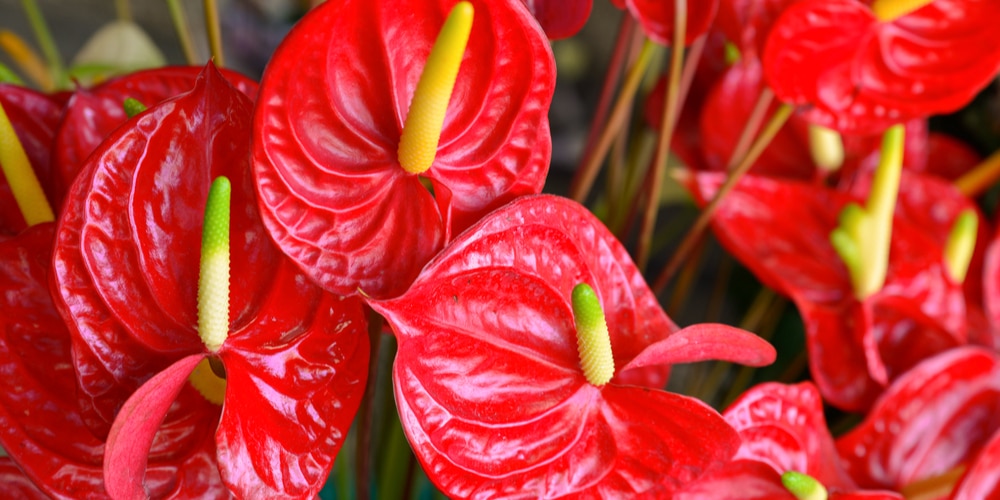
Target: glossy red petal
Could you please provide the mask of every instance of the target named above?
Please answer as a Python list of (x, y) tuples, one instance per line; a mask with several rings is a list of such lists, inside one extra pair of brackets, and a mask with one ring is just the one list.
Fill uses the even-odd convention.
[(0, 495), (9, 500), (46, 500), (51, 498), (38, 488), (14, 462), (8, 457), (2, 457), (0, 460)]
[(794, 496), (782, 485), (780, 475), (770, 465), (756, 460), (736, 459), (721, 467), (712, 470), (701, 479), (690, 484), (671, 498), (675, 500), (704, 500), (710, 498), (728, 500), (796, 500)]
[[(564, 198), (546, 195), (521, 198), (496, 211), (461, 236), (427, 265), (416, 285), (433, 288), (429, 283), (487, 266), (542, 278), (553, 291), (568, 298), (576, 285), (584, 281), (593, 287), (600, 300), (609, 324), (616, 325), (610, 332), (616, 366), (623, 367), (649, 345), (677, 331), (677, 327), (665, 314), (624, 248), (605, 226), (583, 206)], [(576, 358), (575, 343), (571, 343), (572, 358)]]
[(764, 54), (765, 72), (774, 91), (784, 101), (809, 106), (810, 119), (841, 131), (877, 131), (913, 118), (954, 111), (964, 105), (994, 77), (1000, 67), (1000, 50), (996, 49), (994, 27), (988, 20), (1000, 16), (1000, 4), (987, 0), (939, 0), (890, 22), (879, 22), (864, 3), (851, 0), (808, 0), (789, 7), (773, 26)]
[(770, 344), (756, 335), (741, 329), (722, 324), (696, 324), (682, 329), (661, 340), (649, 345), (626, 365), (620, 368), (622, 372), (642, 367), (695, 362), (707, 360), (720, 360), (752, 366), (764, 366), (773, 363), (776, 357), (776, 352)]
[[(630, 13), (638, 20), (647, 37), (660, 44), (668, 46), (673, 44), (675, 17), (675, 0), (624, 0)], [(685, 45), (691, 44), (694, 40), (706, 32), (715, 16), (719, 4), (718, 0), (686, 0)]]
[(924, 361), (895, 382), (882, 396), (861, 424), (836, 442), (851, 478), (864, 487), (899, 489), (907, 484), (941, 474), (971, 458), (1000, 427), (997, 411), (1000, 406), (1000, 363), (995, 353), (974, 347), (960, 347)]
[(435, 162), (424, 175), (449, 188), (451, 228), (444, 228), (444, 216), (416, 176), (403, 172), (396, 158), (401, 129), (426, 57), (454, 0), (423, 2), (410, 1), (331, 2), (311, 11), (290, 33), (273, 57), (265, 75), (254, 128), (254, 162), (265, 222), (275, 240), (312, 278), (334, 293), (349, 295), (361, 288), (369, 296), (388, 297), (402, 293), (424, 264), (442, 247), (446, 233), (456, 234), (489, 211), (523, 194), (537, 193), (543, 185), (551, 149), (546, 115), (554, 84), (554, 64), (546, 38), (519, 0), (473, 1), (476, 19), (445, 120)]
[(116, 417), (108, 437), (104, 457), (104, 475), (107, 492), (114, 498), (146, 498), (145, 473), (154, 438), (172, 405), (188, 382), (189, 377), (198, 363), (206, 357), (205, 353), (184, 357), (147, 381), (127, 400)]
[(399, 343), (394, 369), (394, 390), (405, 432), (431, 478), (452, 497), (579, 494), (598, 497), (668, 493), (728, 459), (738, 443), (731, 431), (709, 408), (695, 400), (641, 387), (621, 387), (615, 381), (599, 389), (586, 382), (579, 364), (570, 298), (572, 286), (585, 281), (596, 290), (607, 316), (616, 366), (625, 366), (645, 346), (672, 333), (676, 329), (657, 304), (624, 250), (608, 231), (584, 207), (556, 196), (524, 197), (485, 217), (436, 257), (402, 297), (369, 303), (387, 318)]
[[(70, 97), (60, 123), (54, 147), (53, 168), (60, 182), (58, 186), (60, 196), (66, 192), (87, 158), (108, 135), (127, 120), (123, 105), (125, 98), (133, 98), (150, 108), (162, 101), (190, 91), (203, 68), (196, 66), (177, 66), (138, 71), (108, 81), (91, 89), (79, 89)], [(251, 98), (256, 94), (257, 86), (255, 82), (235, 72), (223, 69), (222, 73), (231, 84)]]
[[(324, 484), (360, 403), (365, 386), (369, 356), (369, 346), (365, 314), (357, 297), (344, 299), (321, 293), (288, 266), (277, 281), (298, 281), (296, 286), (275, 286), (283, 296), (273, 295), (261, 311), (269, 313), (257, 323), (233, 335), (219, 352), (227, 373), (226, 398), (216, 438), (222, 477), (235, 495), (244, 498), (315, 498)], [(297, 298), (289, 304), (288, 296)]]
[(539, 23), (549, 39), (555, 40), (568, 38), (576, 34), (588, 20), (594, 0), (522, 0), (529, 10)]
[[(47, 281), (54, 227), (39, 224), (13, 239), (0, 243), (0, 298), (0, 343), (0, 364), (5, 375), (0, 381), (0, 438), (5, 450), (21, 465), (28, 477), (50, 496), (64, 499), (101, 498), (105, 496), (102, 467), (103, 442), (91, 435), (76, 405), (75, 393), (77, 389), (70, 352), (70, 336), (55, 310), (48, 292)], [(188, 393), (184, 402), (185, 414), (172, 413), (155, 443), (147, 478), (151, 495), (163, 496), (171, 492), (180, 498), (219, 498), (226, 493), (215, 470), (214, 451), (211, 447), (211, 433), (200, 431), (196, 425), (205, 411), (212, 412), (205, 402), (192, 404)], [(8, 492), (0, 485), (0, 491), (6, 499)], [(178, 470), (190, 471), (178, 476)]]
[(75, 361), (83, 389), (81, 403), (96, 432), (105, 432), (117, 408), (140, 383), (182, 355), (204, 350), (196, 331), (196, 287), (199, 265), (201, 229), (208, 186), (216, 175), (227, 175), (233, 184), (232, 247), (241, 250), (232, 256), (232, 274), (245, 284), (231, 289), (231, 324), (239, 325), (251, 319), (266, 294), (281, 255), (270, 244), (258, 217), (249, 170), (249, 127), (252, 102), (233, 87), (212, 67), (200, 77), (193, 91), (150, 109), (129, 126), (117, 129), (94, 154), (68, 197), (65, 217), (61, 218), (55, 252), (54, 289), (64, 316), (71, 321)]
[(767, 37), (775, 21), (789, 6), (801, 0), (720, 0), (719, 12), (715, 24), (726, 34), (727, 38), (739, 48), (743, 58), (759, 59), (763, 53)]
[(996, 432), (982, 449), (968, 468), (956, 487), (950, 498), (954, 500), (974, 500), (988, 498), (994, 498), (1000, 495), (1000, 432)]
[[(53, 141), (62, 110), (62, 105), (54, 98), (30, 89), (0, 82), (0, 101), (21, 143), (49, 201), (56, 211), (61, 204), (61, 197), (56, 188), (57, 183), (51, 170), (50, 159)], [(26, 228), (25, 222), (3, 175), (0, 175), (0, 236), (14, 235)]]
[(827, 488), (852, 488), (853, 484), (840, 465), (833, 439), (828, 430), (823, 413), (823, 402), (815, 386), (807, 382), (794, 385), (767, 383), (756, 386), (745, 393), (725, 410), (723, 416), (740, 434), (743, 443), (736, 457), (760, 461), (769, 464), (778, 475), (791, 470), (807, 474), (822, 482)]
[[(965, 342), (966, 312), (961, 287), (948, 278), (942, 264), (942, 246), (901, 214), (894, 217), (889, 267), (885, 286), (862, 307), (854, 297), (845, 266), (829, 242), (829, 233), (836, 227), (838, 214), (851, 197), (843, 193), (805, 184), (747, 176), (728, 197), (713, 219), (713, 227), (721, 243), (767, 285), (794, 299), (806, 321), (811, 370), (823, 394), (840, 408), (860, 410), (870, 404), (890, 375), (882, 355), (883, 350), (892, 352), (893, 344), (921, 346), (910, 352), (926, 356)], [(702, 197), (713, 195), (722, 177), (716, 174), (699, 174), (695, 178)], [(895, 361), (893, 377), (922, 358), (908, 357)]]

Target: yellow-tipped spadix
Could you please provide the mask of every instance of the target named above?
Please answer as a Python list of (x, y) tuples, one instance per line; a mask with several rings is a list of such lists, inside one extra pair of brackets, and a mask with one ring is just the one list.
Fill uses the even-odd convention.
[(837, 131), (815, 124), (810, 124), (808, 128), (808, 133), (810, 152), (813, 160), (817, 167), (826, 172), (831, 172), (839, 170), (843, 164), (845, 157), (845, 153), (843, 143), (841, 136)]
[(872, 10), (875, 16), (879, 21), (886, 22), (891, 22), (897, 18), (908, 14), (931, 3), (934, 0), (876, 0), (872, 5)]
[(580, 283), (573, 289), (571, 301), (577, 332), (578, 350), (580, 358), (581, 367), (588, 382), (599, 387), (605, 385), (613, 377), (615, 368), (609, 333), (604, 312), (594, 291), (588, 284)]
[(469, 2), (461, 1), (453, 8), (443, 26), (428, 58), (414, 93), (404, 125), (398, 150), (399, 163), (408, 173), (417, 174), (424, 172), (430, 168), (435, 158), (445, 116), (472, 27), (474, 12), (473, 6)]
[(841, 213), (838, 227), (833, 230), (830, 237), (833, 246), (848, 268), (856, 298), (863, 300), (882, 289), (887, 274), (893, 214), (897, 198), (902, 166), (905, 131), (903, 125), (894, 125), (887, 130), (883, 139), (880, 162), (875, 174), (868, 200), (864, 207), (856, 204), (848, 204)]
[(217, 352), (228, 336), (229, 322), (230, 256), (230, 215), (231, 183), (226, 177), (219, 177), (213, 183), (210, 189), (206, 205), (202, 242), (200, 271), (198, 287), (198, 333), (210, 352)]
[(978, 226), (978, 218), (974, 209), (966, 209), (957, 216), (945, 246), (944, 255), (945, 268), (951, 278), (957, 283), (964, 282), (976, 245)]
[(781, 475), (782, 485), (799, 500), (827, 500), (828, 493), (825, 487), (816, 479), (808, 475), (794, 471), (788, 471)]
[(0, 105), (0, 166), (22, 215), (29, 226), (54, 220), (54, 214), (50, 206), (20, 141), (2, 105)]

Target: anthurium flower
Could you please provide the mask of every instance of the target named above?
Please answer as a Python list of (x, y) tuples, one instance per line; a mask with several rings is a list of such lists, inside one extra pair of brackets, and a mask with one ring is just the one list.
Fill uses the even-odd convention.
[[(33, 226), (16, 236), (0, 242), (0, 369), (5, 374), (0, 379), (0, 444), (22, 471), (19, 476), (8, 462), (0, 469), (0, 496), (7, 498), (106, 498), (102, 472), (103, 442), (90, 433), (77, 406), (77, 387), (70, 347), (70, 335), (52, 300), (48, 285), (55, 226), (50, 223)], [(151, 455), (147, 479), (150, 496), (157, 498), (173, 495), (178, 498), (221, 498), (228, 495), (217, 472), (212, 474), (215, 458), (213, 438), (209, 430), (192, 429), (189, 415), (174, 414), (165, 422)], [(192, 391), (180, 404), (190, 411), (218, 413), (218, 409)], [(179, 474), (177, 470), (203, 470), (204, 474)], [(33, 494), (32, 482), (39, 489)]]
[[(364, 317), (359, 300), (333, 297), (309, 282), (273, 245), (259, 219), (249, 164), (251, 101), (209, 65), (191, 91), (149, 109), (112, 133), (90, 157), (67, 199), (68, 206), (60, 223), (54, 255), (54, 289), (60, 311), (70, 323), (75, 367), (79, 376), (81, 412), (97, 434), (107, 433), (113, 421), (143, 418), (146, 426), (132, 434), (112, 434), (105, 460), (109, 492), (143, 491), (143, 473), (149, 489), (149, 472), (143, 468), (152, 436), (168, 408), (183, 415), (189, 432), (213, 432), (219, 472), (227, 487), (240, 497), (314, 497), (325, 479), (359, 403), (367, 372), (368, 346)], [(208, 187), (221, 174), (231, 180), (231, 263), (232, 287), (209, 295), (230, 304), (217, 345), (207, 346), (199, 335), (199, 252)], [(222, 409), (186, 406), (185, 398), (198, 396), (193, 384)], [(215, 369), (206, 362), (188, 384), (188, 376), (199, 361), (214, 358)], [(151, 394), (150, 388), (166, 379), (170, 382)], [(216, 473), (214, 464), (205, 463), (206, 474)]]
[[(954, 111), (966, 104), (1000, 72), (1000, 49), (992, 20), (1000, 16), (1000, 3), (988, 0), (940, 0), (909, 3), (920, 8), (904, 14), (872, 9), (867, 2), (855, 0), (806, 0), (788, 7), (772, 27), (763, 56), (766, 77), (774, 92), (782, 101), (805, 106), (810, 121), (841, 131), (878, 132), (892, 124), (915, 118)], [(908, 3), (879, 0), (882, 7)]]
[[(110, 133), (125, 122), (127, 117), (123, 104), (127, 98), (135, 99), (148, 107), (190, 90), (202, 69), (195, 66), (173, 66), (134, 72), (110, 80), (92, 88), (79, 88), (70, 96), (58, 127), (53, 152), (53, 170), (58, 181), (56, 195), (63, 196), (87, 158)], [(252, 99), (258, 87), (255, 82), (235, 72), (223, 69), (222, 73), (229, 82)]]
[[(56, 194), (54, 178), (50, 169), (50, 154), (53, 140), (62, 110), (62, 105), (56, 98), (27, 88), (9, 84), (0, 84), (0, 104), (11, 123), (32, 167), (40, 181), (50, 202), (58, 206), (60, 201)], [(26, 228), (26, 223), (12, 194), (5, 176), (0, 175), (0, 237), (15, 235)]]
[[(713, 229), (722, 244), (766, 285), (794, 300), (805, 322), (811, 372), (822, 394), (832, 404), (848, 410), (863, 410), (872, 404), (885, 385), (924, 358), (966, 342), (964, 297), (960, 285), (947, 276), (940, 239), (899, 213), (893, 218), (885, 286), (864, 300), (856, 298), (848, 270), (830, 242), (830, 233), (838, 224), (839, 215), (847, 202), (860, 202), (860, 198), (827, 188), (749, 175), (730, 193), (713, 218)], [(955, 203), (908, 204), (908, 192), (919, 193), (923, 176), (903, 174), (898, 206), (911, 206), (923, 214), (942, 209), (971, 208), (973, 203), (952, 190), (937, 190), (941, 195), (960, 198)], [(710, 198), (724, 179), (720, 174), (698, 174), (695, 181), (700, 198)], [(954, 220), (958, 212), (934, 216)]]
[[(862, 423), (836, 442), (850, 476), (861, 486), (888, 488), (903, 492), (910, 497), (933, 494), (935, 498), (948, 495), (962, 474), (962, 466), (968, 469), (968, 474), (995, 475), (996, 471), (983, 471), (976, 462), (977, 454), (984, 449), (989, 450), (981, 458), (985, 465), (996, 461), (995, 445), (989, 442), (1000, 428), (996, 410), (1000, 405), (1000, 365), (996, 353), (979, 347), (965, 346), (946, 352), (922, 362), (897, 380), (881, 397)], [(970, 489), (975, 478), (966, 476)]]
[(8, 457), (2, 457), (0, 460), (0, 493), (2, 493), (7, 497), (22, 500), (47, 500), (49, 497), (30, 481), (23, 471)]
[(392, 300), (369, 300), (370, 305), (387, 319), (399, 342), (392, 375), (396, 400), (404, 430), (416, 454), (434, 483), (451, 497), (557, 497), (567, 495), (608, 498), (639, 494), (664, 495), (699, 477), (711, 467), (728, 461), (740, 444), (737, 436), (718, 414), (696, 399), (628, 383), (632, 372), (655, 366), (709, 359), (725, 359), (757, 365), (773, 362), (774, 350), (757, 336), (723, 325), (698, 325), (678, 330), (661, 309), (620, 243), (583, 206), (559, 197), (542, 195), (521, 198), (483, 218), (431, 261), (406, 293)]
[(525, 5), (538, 22), (548, 37), (553, 40), (568, 38), (576, 34), (584, 25), (588, 19), (593, 5), (593, 0), (522, 0)]
[[(444, 21), (457, 3), (453, 0), (327, 2), (307, 14), (280, 45), (264, 74), (254, 125), (254, 162), (264, 221), (276, 243), (316, 281), (335, 294), (354, 294), (359, 288), (373, 297), (395, 296), (404, 291), (423, 265), (454, 235), (489, 211), (518, 196), (540, 192), (547, 170), (551, 147), (546, 116), (554, 85), (555, 68), (547, 39), (519, 0), (478, 0), (461, 4), (461, 24), (472, 22), (463, 52), (459, 41), (444, 36), (439, 55), (460, 63), (451, 94), (442, 123), (424, 128), (409, 127), (412, 134), (421, 129), (429, 142), (419, 149), (433, 158), (428, 169), (414, 175), (403, 168), (401, 150), (409, 118), (426, 118), (429, 113), (409, 113), (411, 102), (433, 94), (415, 92)], [(421, 183), (429, 181), (433, 194)]]
[(742, 444), (733, 461), (713, 470), (703, 478), (692, 483), (674, 498), (678, 500), (703, 498), (764, 499), (828, 498), (824, 495), (803, 497), (792, 493), (784, 482), (787, 474), (803, 474), (829, 492), (829, 499), (867, 498), (902, 499), (901, 495), (888, 491), (860, 491), (843, 469), (832, 437), (826, 425), (820, 395), (815, 386), (807, 382), (794, 385), (767, 383), (756, 386), (745, 393), (723, 413), (724, 418), (739, 432)]

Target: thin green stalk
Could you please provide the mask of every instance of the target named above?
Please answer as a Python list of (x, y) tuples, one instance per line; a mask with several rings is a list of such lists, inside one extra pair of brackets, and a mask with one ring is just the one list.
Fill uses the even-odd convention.
[(386, 439), (385, 453), (380, 467), (377, 493), (380, 498), (393, 499), (398, 498), (403, 499), (408, 497), (408, 482), (404, 479), (414, 458), (397, 415), (392, 413)]
[(682, 104), (679, 100), (681, 76), (684, 59), (687, 12), (687, 0), (675, 0), (674, 33), (671, 50), (670, 68), (668, 75), (665, 100), (661, 123), (661, 130), (656, 155), (650, 172), (649, 195), (647, 196), (640, 227), (636, 263), (639, 270), (644, 272), (648, 264), (653, 233), (660, 204), (660, 195), (676, 122)]
[(663, 288), (677, 270), (682, 262), (687, 259), (700, 233), (704, 232), (719, 206), (728, 194), (759, 157), (790, 116), (794, 109), (791, 105), (783, 104), (773, 115), (744, 158), (736, 168), (732, 170), (728, 178), (702, 212), (670, 261), (665, 267), (654, 283), (653, 291), (657, 292)]
[(569, 197), (574, 200), (581, 203), (585, 200), (590, 191), (605, 157), (613, 141), (625, 123), (641, 80), (652, 60), (659, 54), (661, 47), (653, 42), (647, 40), (643, 46), (639, 56), (629, 70), (624, 83), (613, 108), (607, 124), (596, 143), (593, 154), (588, 157), (582, 167), (578, 169), (571, 182)]
[(115, 5), (116, 15), (119, 20), (131, 22), (133, 19), (129, 0), (115, 0)]
[(225, 63), (222, 45), (221, 32), (217, 4), (216, 0), (203, 0), (205, 20), (211, 55), (215, 65), (218, 67), (225, 67)]
[(623, 15), (619, 25), (618, 32), (609, 66), (605, 74), (605, 79), (602, 90), (585, 144), (584, 152), (581, 156), (577, 170), (581, 169), (593, 152), (593, 147), (600, 134), (608, 115), (620, 77), (624, 70), (635, 27), (634, 18), (630, 15)]
[(380, 315), (369, 309), (369, 315), (368, 332), (370, 344), (370, 353), (369, 366), (365, 390), (357, 417), (358, 440), (355, 457), (356, 483), (357, 499), (362, 500), (368, 500), (371, 496), (370, 486), (372, 459), (371, 455), (374, 405), (377, 383), (378, 363), (384, 319)]
[(28, 19), (37, 41), (48, 63), (49, 69), (56, 88), (65, 88), (69, 83), (65, 68), (54, 39), (48, 26), (35, 0), (22, 0), (22, 6)]
[(23, 86), (25, 85), (23, 81), (18, 74), (13, 71), (4, 64), (0, 63), (0, 83), (8, 83)]
[(755, 105), (743, 129), (735, 147), (727, 163), (727, 172), (736, 167), (739, 160), (745, 156), (753, 138), (759, 129), (773, 100), (774, 95), (770, 88), (765, 87), (761, 92)]
[(166, 0), (182, 51), (184, 54), (187, 64), (192, 65), (197, 65), (199, 60), (194, 48), (194, 46), (190, 32), (189, 27), (183, 7), (179, 0)]

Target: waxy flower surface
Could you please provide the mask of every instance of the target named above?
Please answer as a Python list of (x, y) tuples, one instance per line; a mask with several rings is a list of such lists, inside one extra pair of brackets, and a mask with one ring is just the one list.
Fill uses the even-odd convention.
[[(111, 493), (142, 491), (146, 451), (165, 412), (180, 413), (191, 433), (213, 433), (221, 479), (237, 496), (313, 498), (325, 480), (359, 402), (366, 374), (368, 347), (364, 316), (358, 299), (342, 299), (322, 292), (275, 249), (259, 219), (249, 164), (249, 130), (253, 103), (210, 65), (197, 80), (194, 90), (149, 109), (115, 131), (89, 159), (68, 197), (67, 208), (56, 237), (54, 287), (62, 314), (70, 321), (75, 365), (81, 387), (80, 405), (88, 424), (99, 434), (140, 421), (145, 425), (133, 434), (113, 432), (105, 460), (105, 476)], [(234, 280), (229, 293), (228, 338), (211, 350), (202, 342), (197, 325), (199, 245), (209, 183), (221, 174), (232, 180), (231, 269)], [(200, 398), (192, 383), (223, 385), (224, 390), (202, 392), (220, 405), (185, 406), (185, 397)], [(222, 367), (208, 369), (208, 362), (189, 385), (187, 378), (206, 357)]]
[[(711, 467), (728, 461), (739, 445), (739, 438), (718, 414), (698, 400), (629, 382), (636, 374), (655, 366), (719, 358), (761, 366), (774, 360), (774, 351), (766, 342), (744, 331), (720, 325), (696, 325), (679, 331), (662, 311), (623, 248), (604, 226), (579, 204), (553, 196), (524, 197), (490, 214), (451, 244), (426, 267), (410, 289), (398, 299), (368, 302), (389, 321), (399, 345), (393, 371), (395, 396), (406, 435), (430, 478), (451, 497), (565, 496), (601, 497), (666, 494), (697, 478)], [(592, 382), (587, 360), (577, 342), (580, 331), (575, 288), (583, 282), (593, 288), (606, 319), (613, 374), (608, 384)]]
[[(90, 433), (77, 406), (77, 386), (70, 349), (71, 336), (53, 303), (48, 283), (55, 226), (51, 224), (40, 224), (0, 243), (0, 367), (5, 375), (0, 380), (0, 444), (23, 471), (21, 477), (4, 474), (0, 481), (0, 494), (6, 498), (21, 498), (20, 493), (30, 494), (26, 498), (106, 498), (102, 462), (105, 444)], [(193, 433), (189, 416), (174, 414), (167, 420), (153, 447), (146, 477), (149, 494), (155, 498), (170, 496), (181, 498), (221, 498), (227, 493), (218, 474), (213, 471), (215, 459), (213, 439), (209, 429)], [(183, 406), (191, 413), (219, 411), (197, 394), (192, 392), (183, 400)], [(23, 479), (30, 479), (43, 493), (33, 497)], [(196, 473), (178, 475), (178, 469)]]
[[(893, 220), (886, 282), (881, 290), (862, 301), (855, 296), (848, 271), (829, 240), (843, 206), (858, 199), (827, 188), (754, 176), (743, 179), (714, 216), (713, 227), (721, 242), (764, 283), (795, 301), (806, 324), (807, 345), (813, 377), (827, 401), (844, 409), (861, 410), (871, 405), (888, 381), (929, 356), (966, 342), (964, 299), (961, 286), (948, 277), (943, 261), (942, 239), (937, 231), (949, 220), (953, 222), (960, 211), (973, 205), (955, 191), (935, 191), (958, 199), (953, 202), (921, 195), (929, 190), (918, 187), (927, 181), (917, 174), (903, 175), (899, 205), (919, 208), (919, 213), (932, 214), (942, 222), (932, 226), (911, 221), (913, 216), (896, 215)], [(711, 197), (723, 179), (717, 174), (699, 174), (696, 181), (702, 197)], [(907, 204), (907, 195), (912, 192), (922, 203)]]
[[(432, 47), (455, 1), (356, 1), (326, 2), (303, 18), (278, 49), (264, 74), (254, 125), (254, 165), (264, 221), (276, 242), (310, 277), (332, 292), (347, 295), (361, 290), (374, 297), (388, 297), (402, 293), (424, 265), (450, 238), (491, 210), (521, 195), (540, 192), (547, 171), (551, 146), (546, 115), (554, 86), (554, 64), (547, 39), (519, 0), (479, 0), (468, 3), (474, 12), (471, 31), (440, 130), (421, 130), (433, 138), (440, 134), (430, 169), (416, 175), (403, 169), (398, 153), (410, 106)], [(430, 183), (432, 194), (422, 182)]]
[(854, 0), (806, 0), (789, 6), (772, 27), (763, 56), (766, 77), (775, 94), (783, 101), (805, 106), (810, 121), (841, 131), (878, 132), (893, 124), (934, 114), (952, 112), (969, 102), (1000, 70), (1000, 46), (996, 42), (995, 20), (1000, 16), (1000, 3), (990, 0), (935, 0), (909, 13), (881, 18), (865, 2)]
[[(148, 107), (190, 90), (201, 70), (199, 66), (174, 66), (135, 72), (110, 80), (92, 88), (78, 88), (70, 97), (63, 112), (53, 147), (53, 169), (58, 176), (58, 196), (64, 195), (86, 159), (111, 132), (126, 121), (127, 117), (123, 104), (127, 98), (134, 99)], [(243, 93), (253, 98), (257, 89), (257, 84), (244, 76), (230, 70), (222, 70), (227, 80)]]

